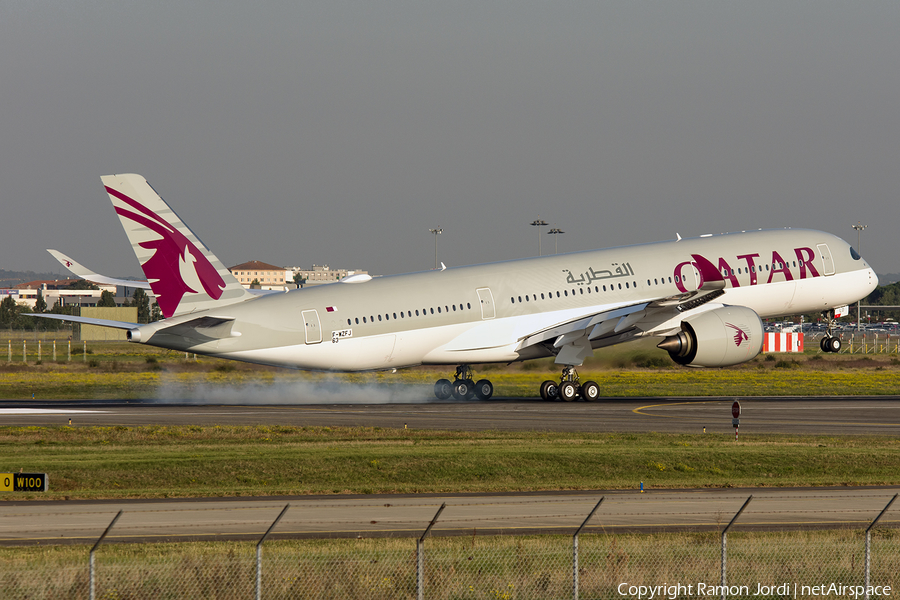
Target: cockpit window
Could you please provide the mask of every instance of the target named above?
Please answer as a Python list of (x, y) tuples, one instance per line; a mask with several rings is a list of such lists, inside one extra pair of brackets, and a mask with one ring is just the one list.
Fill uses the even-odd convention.
[(859, 260), (862, 258), (861, 257), (857, 251), (852, 247), (850, 247), (850, 253), (853, 260)]

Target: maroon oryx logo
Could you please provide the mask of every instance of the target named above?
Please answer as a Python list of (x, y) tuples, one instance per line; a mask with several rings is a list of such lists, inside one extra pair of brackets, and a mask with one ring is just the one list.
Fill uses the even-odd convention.
[(172, 317), (185, 293), (200, 293), (201, 289), (195, 289), (183, 278), (182, 267), (188, 273), (195, 272), (193, 279), (198, 279), (205, 293), (212, 299), (220, 299), (226, 284), (222, 278), (204, 254), (175, 227), (160, 216), (130, 197), (107, 186), (107, 192), (129, 206), (133, 211), (116, 205), (116, 211), (119, 215), (151, 230), (158, 235), (159, 239), (141, 242), (140, 246), (154, 251), (153, 255), (141, 265), (148, 278), (161, 310), (166, 318)]
[(736, 346), (739, 348), (744, 341), (749, 341), (749, 335), (740, 327), (736, 325), (730, 323), (726, 323), (727, 326), (733, 328), (736, 332), (734, 336), (734, 341)]

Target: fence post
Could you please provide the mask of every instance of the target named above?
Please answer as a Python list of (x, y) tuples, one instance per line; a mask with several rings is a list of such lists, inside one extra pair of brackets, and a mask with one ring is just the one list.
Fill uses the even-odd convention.
[(11, 363), (12, 361), (12, 355), (11, 344), (11, 340), (8, 340), (8, 363)]
[(727, 539), (727, 533), (737, 519), (745, 509), (754, 496), (750, 495), (740, 509), (734, 516), (723, 531), (721, 537), (721, 587), (722, 591), (721, 596), (721, 600), (725, 600), (726, 595), (727, 551), (726, 553)]
[(53, 362), (57, 362), (57, 353), (56, 340), (53, 340)]
[(26, 342), (27, 341), (23, 340), (23, 363), (27, 363), (27, 349)]
[(71, 340), (68, 340), (68, 354), (67, 361), (70, 362), (71, 362)]
[(91, 549), (89, 555), (89, 592), (90, 600), (95, 600), (95, 565), (94, 554), (96, 550), (122, 514), (123, 514), (123, 510), (119, 510), (116, 515), (109, 524), (106, 529)]
[(424, 540), (436, 522), (442, 512), (446, 508), (446, 503), (442, 503), (431, 521), (423, 533), (417, 541), (416, 547), (417, 553), (417, 600), (424, 600)]
[(83, 355), (82, 353), (83, 358), (83, 362), (86, 362), (86, 341), (83, 341)]
[(895, 494), (874, 520), (872, 522), (866, 530), (865, 534), (865, 561), (864, 584), (865, 589), (864, 596), (865, 600), (869, 600), (870, 568), (870, 541), (871, 531), (880, 519), (887, 511), (900, 494)]
[(579, 570), (578, 547), (578, 538), (579, 534), (584, 528), (595, 513), (605, 498), (604, 495), (597, 503), (587, 516), (581, 526), (576, 531), (573, 536), (573, 599), (578, 600), (579, 596)]
[(38, 341), (37, 359), (40, 363), (42, 360), (42, 346), (40, 338)]
[(256, 549), (256, 600), (261, 600), (261, 585), (262, 581), (261, 570), (262, 545), (265, 540), (290, 507), (290, 503), (288, 503), (282, 510), (277, 517), (272, 523), (257, 544)]

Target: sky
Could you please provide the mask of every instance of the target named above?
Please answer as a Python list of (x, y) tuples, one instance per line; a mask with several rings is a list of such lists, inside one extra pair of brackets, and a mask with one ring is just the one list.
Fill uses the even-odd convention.
[[(804, 227), (834, 232), (856, 246), (858, 222), (862, 222), (861, 252), (879, 274), (900, 272), (895, 236), (900, 220), (900, 2), (547, 1), (232, 1), (11, 0), (0, 3), (0, 269), (63, 272), (45, 249), (56, 248), (96, 271), (115, 277), (142, 276), (100, 181), (101, 174), (141, 173), (227, 267), (254, 259), (282, 266), (327, 265), (382, 275), (432, 269), (436, 227), (439, 259), (449, 267), (553, 253), (575, 251), (758, 228)], [(539, 218), (550, 224), (541, 230), (529, 224)], [(546, 234), (551, 226), (566, 232), (556, 237)]]

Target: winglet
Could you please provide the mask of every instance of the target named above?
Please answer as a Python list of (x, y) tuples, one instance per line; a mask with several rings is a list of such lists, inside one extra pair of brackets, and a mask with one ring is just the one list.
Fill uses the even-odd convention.
[(107, 285), (112, 285), (150, 290), (150, 284), (145, 281), (139, 281), (125, 280), (108, 277), (94, 272), (85, 267), (73, 259), (54, 249), (47, 249), (48, 252), (62, 264), (65, 268), (78, 277), (96, 284)]
[(700, 274), (701, 281), (700, 290), (712, 290), (723, 289), (725, 286), (724, 278), (718, 268), (702, 255), (696, 254), (691, 255)]

